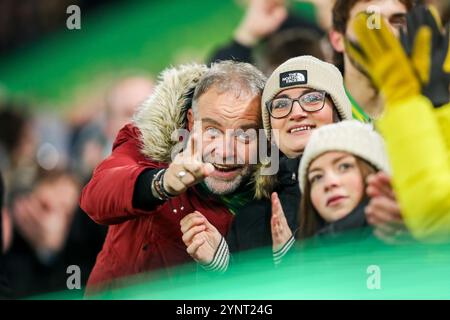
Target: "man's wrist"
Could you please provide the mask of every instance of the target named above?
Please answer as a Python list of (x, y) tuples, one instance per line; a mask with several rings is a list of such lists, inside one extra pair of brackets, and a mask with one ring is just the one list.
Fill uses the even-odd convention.
[(229, 262), (230, 256), (228, 245), (224, 237), (221, 237), (221, 239), (211, 262), (204, 264), (200, 263), (200, 264), (204, 270), (214, 272), (223, 273), (227, 270)]
[(155, 175), (152, 181), (151, 186), (151, 191), (153, 196), (158, 199), (162, 201), (168, 200), (170, 198), (175, 196), (167, 191), (164, 186), (164, 175), (167, 169), (162, 169), (156, 174)]

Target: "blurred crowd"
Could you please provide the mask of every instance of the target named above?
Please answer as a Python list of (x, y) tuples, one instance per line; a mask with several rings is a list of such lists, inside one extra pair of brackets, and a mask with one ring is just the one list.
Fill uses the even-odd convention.
[(77, 5), (83, 7), (84, 11), (99, 5), (112, 3), (114, 0), (48, 0), (44, 1), (36, 0), (28, 0), (19, 2), (11, 0), (4, 0), (0, 2), (0, 55), (4, 53), (10, 52), (14, 49), (21, 47), (33, 41), (38, 41), (41, 37), (58, 30), (64, 25), (67, 18), (66, 8), (71, 5)]
[[(105, 240), (107, 227), (94, 222), (78, 205), (82, 188), (91, 178), (93, 171), (111, 152), (114, 141), (120, 129), (130, 122), (141, 103), (153, 93), (154, 79), (143, 72), (114, 79), (82, 101), (74, 103), (74, 107), (63, 115), (40, 111), (25, 101), (8, 99), (7, 94), (0, 102), (0, 171), (3, 178), (1, 216), (2, 243), (4, 278), (0, 276), (0, 289), (5, 286), (5, 297), (22, 297), (65, 289), (68, 265), (80, 266), (84, 286)], [(212, 52), (207, 63), (229, 59), (252, 63), (268, 77), (280, 64), (293, 57), (308, 55), (336, 65), (343, 74), (344, 82), (353, 99), (353, 117), (366, 123), (381, 116), (383, 108), (376, 94), (365, 86), (367, 82), (354, 67), (340, 37), (348, 31), (340, 23), (340, 18), (348, 21), (348, 17), (332, 16), (332, 0), (307, 1), (315, 6), (314, 22), (275, 1), (249, 1), (245, 14), (229, 42)], [(44, 18), (52, 12), (61, 12), (61, 20), (66, 17), (65, 8), (69, 2), (81, 4), (85, 1), (30, 1), (0, 1), (0, 51), (5, 51), (54, 28), (48, 21), (54, 21), (56, 26), (59, 21)], [(449, 21), (450, 1), (429, 0), (425, 3), (436, 5), (443, 24)], [(405, 15), (392, 15), (389, 22), (402, 28), (406, 27)], [(393, 1), (392, 10), (399, 6), (408, 11), (416, 1)], [(350, 7), (359, 1), (348, 1)], [(7, 284), (3, 285), (3, 279), (7, 279)]]
[[(82, 283), (85, 283), (96, 257), (102, 246), (107, 229), (91, 221), (78, 205), (81, 188), (89, 179), (93, 170), (110, 152), (115, 136), (122, 126), (129, 122), (138, 105), (153, 91), (153, 80), (147, 76), (136, 74), (114, 80), (104, 91), (101, 98), (94, 100), (98, 105), (91, 105), (90, 114), (83, 110), (72, 110), (70, 115), (58, 115), (40, 112), (35, 108), (30, 108), (22, 102), (2, 101), (0, 109), (0, 165), (5, 187), (5, 205), (2, 210), (3, 239), (3, 250), (5, 254), (5, 269), (13, 296), (27, 296), (33, 294), (65, 289), (66, 268), (71, 265), (77, 265), (81, 268)], [(77, 111), (82, 113), (83, 117), (76, 116)]]

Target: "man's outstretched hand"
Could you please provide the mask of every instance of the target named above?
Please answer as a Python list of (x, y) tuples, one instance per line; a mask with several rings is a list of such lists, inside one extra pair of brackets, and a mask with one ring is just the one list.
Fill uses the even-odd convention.
[(189, 138), (187, 146), (185, 150), (177, 155), (164, 174), (164, 189), (172, 195), (176, 196), (186, 191), (190, 187), (204, 180), (208, 175), (214, 171), (214, 166), (210, 163), (204, 163), (202, 160), (200, 142), (200, 134), (197, 132), (193, 132)]

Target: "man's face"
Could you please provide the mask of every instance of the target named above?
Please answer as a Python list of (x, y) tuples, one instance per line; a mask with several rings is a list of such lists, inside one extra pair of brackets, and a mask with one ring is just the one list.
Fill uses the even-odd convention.
[(351, 9), (350, 14), (350, 18), (347, 24), (346, 37), (352, 40), (356, 39), (354, 32), (351, 27), (353, 20), (359, 13), (364, 12), (370, 13), (373, 12), (378, 13), (382, 16), (379, 18), (384, 18), (388, 23), (392, 31), (398, 38), (400, 33), (400, 29), (406, 28), (406, 19), (407, 9), (403, 3), (398, 0), (372, 0), (370, 1), (360, 1)]
[(215, 194), (228, 194), (234, 192), (252, 173), (256, 164), (258, 141), (258, 131), (261, 127), (260, 102), (261, 96), (252, 96), (244, 92), (237, 93), (232, 91), (220, 92), (213, 87), (198, 98), (195, 120), (200, 121), (202, 136), (202, 153), (203, 161), (213, 163), (215, 170), (205, 180), (206, 186)]
[(142, 77), (133, 77), (131, 78), (127, 78), (118, 83), (109, 94), (108, 105), (108, 110), (107, 134), (108, 138), (113, 140), (122, 127), (128, 123), (139, 106), (151, 93), (153, 89), (153, 84), (149, 79)]
[(375, 28), (380, 21), (380, 19), (384, 19), (391, 28), (394, 34), (398, 37), (400, 33), (400, 29), (406, 30), (406, 16), (408, 12), (406, 7), (400, 0), (373, 0), (367, 1), (361, 0), (356, 3), (350, 11), (349, 18), (346, 28), (345, 34), (335, 30), (330, 33), (330, 40), (335, 50), (344, 54), (345, 66), (351, 67), (355, 68), (361, 72), (364, 73), (361, 68), (351, 61), (345, 51), (345, 39), (356, 41), (355, 31), (352, 28), (352, 23), (357, 15), (362, 12), (380, 14), (378, 15), (371, 16), (371, 21), (368, 20), (368, 28)]
[(338, 31), (332, 31), (330, 34), (330, 39), (335, 50), (344, 53), (346, 64), (350, 62), (345, 52), (344, 39), (356, 40), (355, 34), (352, 28), (352, 23), (357, 15), (362, 12), (371, 13), (375, 12), (379, 14), (379, 16), (374, 16), (373, 19), (368, 27), (376, 27), (377, 19), (385, 19), (395, 35), (399, 36), (400, 29), (406, 29), (406, 19), (407, 9), (405, 5), (398, 0), (375, 0), (365, 1), (361, 0), (355, 4), (350, 11), (349, 15), (349, 19), (347, 23), (345, 35)]

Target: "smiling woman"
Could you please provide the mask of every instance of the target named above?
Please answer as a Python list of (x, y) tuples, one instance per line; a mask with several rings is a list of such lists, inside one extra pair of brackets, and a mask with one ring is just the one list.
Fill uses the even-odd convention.
[(298, 158), (303, 152), (312, 130), (331, 123), (346, 119), (351, 119), (351, 105), (344, 91), (342, 76), (337, 68), (330, 64), (309, 56), (303, 56), (296, 58), (290, 59), (276, 69), (269, 78), (263, 94), (263, 114), (264, 128), (269, 139), (274, 138), (280, 149), (289, 159)]
[(269, 101), (266, 105), (272, 118), (271, 123), (275, 140), (279, 141), (280, 147), (286, 156), (294, 158), (300, 155), (305, 147), (312, 130), (314, 129), (333, 122), (333, 104), (324, 91), (317, 91), (307, 88), (292, 88), (280, 92), (273, 100)]

